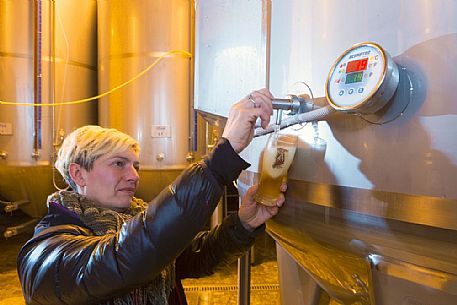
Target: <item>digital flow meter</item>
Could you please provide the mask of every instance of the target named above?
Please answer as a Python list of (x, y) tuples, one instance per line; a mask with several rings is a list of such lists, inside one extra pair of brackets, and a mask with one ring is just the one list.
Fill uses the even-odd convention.
[(399, 84), (399, 71), (397, 66), (388, 53), (375, 43), (368, 42), (354, 45), (342, 54), (336, 61), (332, 67), (327, 78), (326, 85), (326, 97), (331, 106), (335, 109), (339, 111), (351, 112), (363, 114), (372, 114), (384, 107), (394, 94)]
[[(275, 131), (278, 124), (283, 128), (299, 123), (321, 120), (335, 111), (360, 114), (363, 119), (373, 124), (383, 124), (394, 120), (402, 115), (412, 98), (412, 81), (404, 68), (400, 70), (389, 54), (378, 44), (371, 42), (365, 42), (354, 45), (343, 53), (336, 61), (330, 70), (326, 82), (326, 99), (330, 105), (312, 110), (307, 109), (310, 100), (299, 96), (290, 96), (286, 99), (272, 99), (273, 109), (281, 110), (290, 110), (293, 115), (284, 120), (281, 119), (281, 112), (277, 113), (276, 124), (271, 125), (266, 129), (257, 128), (254, 136), (258, 136)], [(311, 89), (311, 104), (314, 104)], [(399, 82), (401, 77), (403, 81)]]

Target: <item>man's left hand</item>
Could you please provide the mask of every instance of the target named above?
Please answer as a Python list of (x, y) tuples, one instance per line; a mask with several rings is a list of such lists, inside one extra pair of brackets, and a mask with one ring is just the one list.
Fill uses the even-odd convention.
[(258, 185), (254, 185), (249, 188), (246, 193), (242, 200), (238, 213), (239, 217), (244, 228), (251, 231), (258, 227), (274, 216), (278, 213), (279, 209), (285, 202), (285, 198), (283, 192), (285, 192), (287, 188), (287, 184), (283, 183), (281, 186), (281, 193), (277, 201), (275, 206), (266, 206), (256, 202), (254, 198), (258, 188)]

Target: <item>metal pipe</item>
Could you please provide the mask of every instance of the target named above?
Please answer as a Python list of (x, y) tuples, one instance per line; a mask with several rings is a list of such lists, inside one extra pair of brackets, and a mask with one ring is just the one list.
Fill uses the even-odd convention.
[(195, 13), (194, 9), (195, 5), (195, 0), (189, 1), (190, 21), (189, 27), (190, 29), (189, 46), (192, 57), (190, 58), (189, 77), (189, 100), (190, 100), (188, 112), (189, 125), (188, 144), (188, 152), (186, 158), (186, 162), (190, 163), (194, 162), (195, 158), (195, 153), (197, 150), (197, 119), (197, 113), (194, 109), (194, 69), (194, 63), (195, 45), (194, 41), (195, 33)]
[[(334, 108), (329, 105), (320, 108), (307, 112), (291, 116), (284, 120), (280, 124), (280, 129), (281, 129), (297, 124), (313, 121), (318, 121), (323, 119), (332, 113), (336, 111)], [(255, 129), (254, 136), (255, 137), (261, 136), (275, 131), (276, 126), (275, 124), (271, 124), (265, 129), (259, 127)]]
[(280, 110), (288, 110), (296, 112), (299, 110), (301, 104), (299, 98), (294, 96), (289, 97), (291, 98), (283, 98), (285, 99), (276, 98), (272, 100), (273, 108), (273, 109)]
[(27, 200), (18, 200), (20, 201), (8, 202), (4, 202), (2, 201), (3, 204), (5, 204), (4, 210), (6, 213), (10, 213), (19, 209), (19, 207), (25, 204), (27, 204), (31, 202)]
[(265, 46), (264, 54), (265, 52), (265, 87), (270, 89), (270, 65), (271, 43), (271, 20), (272, 0), (262, 0), (262, 10), (263, 14), (262, 25), (262, 31), (266, 34), (261, 37), (266, 41), (261, 44)]
[[(264, 54), (265, 52), (265, 87), (270, 89), (270, 65), (271, 43), (271, 22), (272, 0), (263, 0), (262, 3), (262, 31), (266, 34), (261, 37), (266, 40), (261, 44), (265, 46)], [(242, 257), (238, 259), (238, 305), (249, 305), (250, 303), (250, 253), (248, 253)]]
[(4, 232), (4, 237), (7, 238), (18, 235), (19, 234), (27, 230), (30, 226), (34, 226), (37, 224), (38, 220), (39, 219), (33, 219), (17, 226), (11, 227), (7, 227), (5, 231)]
[[(52, 87), (50, 91), (52, 95), (51, 96), (51, 100), (54, 105), (55, 103), (56, 90), (55, 81), (55, 1), (51, 0), (51, 4), (49, 17), (51, 26), (50, 27), (50, 33), (49, 33), (51, 48), (51, 62), (50, 60), (51, 68), (50, 83)], [(52, 111), (51, 118), (52, 116), (52, 131), (53, 139), (52, 143), (53, 143), (51, 150), (52, 151), (56, 150), (57, 143), (57, 141), (59, 134), (56, 127), (56, 115), (55, 106), (53, 106), (51, 111)], [(54, 159), (54, 154), (52, 154), (52, 158)]]
[[(49, 30), (51, 59), (50, 62), (50, 74), (49, 79), (50, 93), (49, 100), (55, 105), (56, 91), (56, 58), (55, 45), (56, 37), (55, 39), (56, 28), (55, 24), (56, 16), (56, 5), (55, 0), (51, 0), (50, 4), (50, 8), (49, 21), (50, 26)], [(65, 134), (65, 130), (57, 127), (56, 120), (56, 109), (54, 105), (51, 110), (52, 132), (52, 141), (50, 149), (51, 153), (52, 181), (53, 185), (56, 190), (65, 190), (69, 188), (69, 186), (61, 187), (57, 184), (57, 180), (56, 176), (60, 177), (54, 165), (58, 150), (63, 142)]]
[(250, 250), (248, 253), (238, 259), (238, 288), (239, 286), (238, 295), (238, 305), (250, 305), (250, 263), (251, 265), (250, 256)]
[[(34, 50), (33, 62), (34, 68), (34, 104), (41, 104), (42, 98), (41, 100), (42, 90), (41, 86), (42, 84), (42, 69), (41, 64), (42, 54), (41, 56), (42, 37), (41, 0), (34, 0), (34, 14), (33, 18), (34, 32), (34, 40), (33, 38)], [(39, 149), (41, 149), (41, 113), (42, 109), (38, 106), (34, 106), (34, 121), (33, 144), (33, 149), (32, 158), (38, 159), (39, 155)]]

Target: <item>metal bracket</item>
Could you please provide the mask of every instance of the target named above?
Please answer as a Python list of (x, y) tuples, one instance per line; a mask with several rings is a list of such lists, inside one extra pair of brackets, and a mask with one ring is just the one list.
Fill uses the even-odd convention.
[(7, 227), (3, 234), (5, 238), (7, 238), (15, 236), (27, 230), (29, 227), (34, 226), (36, 225), (39, 220), (40, 219), (33, 219), (26, 222), (16, 226), (11, 227)]
[(20, 200), (18, 201), (11, 202), (7, 202), (1, 201), (0, 203), (6, 204), (5, 205), (4, 210), (6, 213), (10, 213), (14, 211), (19, 209), (19, 207), (25, 204), (29, 203), (29, 201), (27, 200)]

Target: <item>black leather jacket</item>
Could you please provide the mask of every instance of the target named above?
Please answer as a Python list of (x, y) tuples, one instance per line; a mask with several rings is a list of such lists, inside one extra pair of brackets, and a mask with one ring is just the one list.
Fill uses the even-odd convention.
[(253, 244), (255, 236), (263, 227), (251, 233), (243, 228), (237, 215), (226, 218), (221, 225), (209, 232), (200, 232), (208, 220), (218, 202), (223, 191), (222, 185), (231, 183), (247, 165), (233, 150), (227, 140), (222, 139), (211, 155), (202, 162), (190, 166), (166, 189), (150, 203), (148, 208), (128, 221), (116, 235), (96, 236), (73, 214), (61, 207), (49, 206), (49, 211), (36, 228), (34, 236), (23, 247), (18, 256), (17, 267), (23, 291), (27, 304), (110, 304), (109, 300), (115, 296), (122, 295), (151, 281), (167, 264), (176, 258), (176, 288), (172, 293), (169, 300), (170, 304), (186, 304), (184, 293), (179, 280), (188, 277), (199, 277), (213, 273), (218, 264), (229, 262), (241, 255)]

